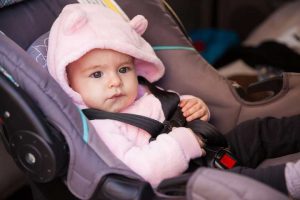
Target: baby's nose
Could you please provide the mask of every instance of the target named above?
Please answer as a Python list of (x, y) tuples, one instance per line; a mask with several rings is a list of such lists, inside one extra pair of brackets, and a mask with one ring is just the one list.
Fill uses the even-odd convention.
[(112, 75), (110, 78), (109, 87), (117, 87), (121, 86), (122, 81), (121, 80), (119, 76), (117, 75)]

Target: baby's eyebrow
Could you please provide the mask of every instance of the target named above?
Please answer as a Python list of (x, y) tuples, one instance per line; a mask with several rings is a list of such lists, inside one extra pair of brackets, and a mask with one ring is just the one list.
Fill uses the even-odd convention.
[(134, 65), (134, 63), (129, 61), (128, 62), (124, 62), (120, 63), (119, 67), (120, 66), (129, 65)]
[(127, 57), (126, 59), (125, 57), (121, 63), (134, 63), (134, 58), (132, 57)]
[(125, 60), (118, 65), (123, 65), (127, 64), (134, 65), (134, 60), (131, 58), (129, 58)]
[(90, 66), (86, 67), (81, 71), (85, 72), (89, 72), (97, 70), (101, 71), (101, 70), (103, 67), (99, 65), (93, 65), (95, 66)]

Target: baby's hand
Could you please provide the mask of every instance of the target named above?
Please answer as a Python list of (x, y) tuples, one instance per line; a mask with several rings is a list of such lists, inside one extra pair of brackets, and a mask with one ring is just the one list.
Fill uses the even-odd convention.
[(207, 121), (209, 116), (209, 113), (207, 105), (200, 99), (198, 98), (192, 98), (190, 99), (183, 99), (179, 104), (179, 105), (182, 109), (183, 114), (187, 121), (189, 122), (195, 119), (199, 119), (205, 121)]

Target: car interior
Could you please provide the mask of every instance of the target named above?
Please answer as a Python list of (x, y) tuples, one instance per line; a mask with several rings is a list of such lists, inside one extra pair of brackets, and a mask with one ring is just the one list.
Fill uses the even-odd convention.
[[(207, 167), (202, 167), (191, 173), (163, 181), (157, 188), (153, 188), (113, 155), (101, 140), (90, 145), (81, 140), (84, 134), (94, 137), (96, 131), (72, 102), (43, 66), (46, 61), (48, 33), (52, 24), (65, 5), (72, 3), (93, 3), (119, 9), (121, 13), (131, 18), (140, 13), (149, 20), (149, 27), (143, 36), (151, 45), (166, 67), (166, 75), (155, 84), (164, 88), (203, 97), (211, 112), (211, 122), (221, 133), (225, 134), (241, 122), (258, 117), (272, 116), (277, 117), (299, 114), (300, 86), (300, 70), (296, 68), (300, 52), (300, 1), (296, 0), (201, 0), (197, 1), (163, 0), (131, 1), (117, 0), (52, 0), (12, 0), (0, 2), (0, 145), (0, 199), (8, 200), (31, 199), (37, 200), (60, 199), (184, 199), (192, 200), (209, 199), (289, 199), (289, 197), (264, 184), (246, 177)], [(277, 158), (266, 160), (258, 167), (262, 167), (299, 160), (300, 152)], [(88, 157), (90, 164), (85, 164)], [(84, 130), (88, 126), (88, 133)]]

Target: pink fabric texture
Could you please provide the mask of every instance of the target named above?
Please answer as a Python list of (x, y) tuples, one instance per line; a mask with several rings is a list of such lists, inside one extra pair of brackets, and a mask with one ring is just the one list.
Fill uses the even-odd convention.
[[(72, 98), (75, 104), (81, 108), (86, 107), (80, 95), (74, 91), (69, 87), (66, 76), (66, 67), (70, 62), (74, 61), (92, 49), (97, 48), (107, 48), (128, 54), (134, 57), (138, 74), (143, 76), (150, 81), (158, 80), (164, 74), (164, 67), (153, 51), (150, 45), (143, 39), (140, 36), (145, 30), (147, 26), (146, 19), (142, 16), (138, 16), (134, 18), (129, 22), (124, 21), (121, 17), (108, 9), (97, 5), (73, 4), (65, 7), (51, 29), (49, 38), (48, 61), (49, 72)], [(96, 130), (98, 135), (104, 142), (116, 157), (125, 163), (128, 167), (148, 181), (155, 187), (164, 179), (179, 175), (187, 169), (190, 159), (201, 156), (202, 151), (192, 131), (187, 128), (176, 128), (168, 134), (162, 134), (158, 136), (156, 140), (149, 143), (150, 134), (138, 128), (118, 121), (110, 120), (93, 120), (92, 123)], [(139, 88), (139, 98), (131, 105), (121, 112), (142, 115), (163, 122), (165, 118), (160, 101), (151, 94), (147, 94), (144, 89)]]
[(161, 61), (155, 54), (152, 48), (139, 34), (143, 34), (147, 27), (147, 21), (143, 16), (139, 15), (135, 17), (129, 22), (125, 21), (122, 17), (111, 10), (102, 6), (93, 4), (70, 4), (65, 7), (59, 16), (55, 21), (50, 31), (48, 52), (47, 57), (47, 61), (50, 74), (60, 83), (62, 87), (73, 99), (76, 103), (83, 103), (80, 95), (69, 88), (67, 81), (65, 68), (70, 63), (78, 59), (86, 53), (95, 48), (106, 49), (110, 49), (127, 54), (135, 58), (135, 62), (137, 74), (146, 78), (151, 82), (156, 81), (162, 77), (165, 69)]

